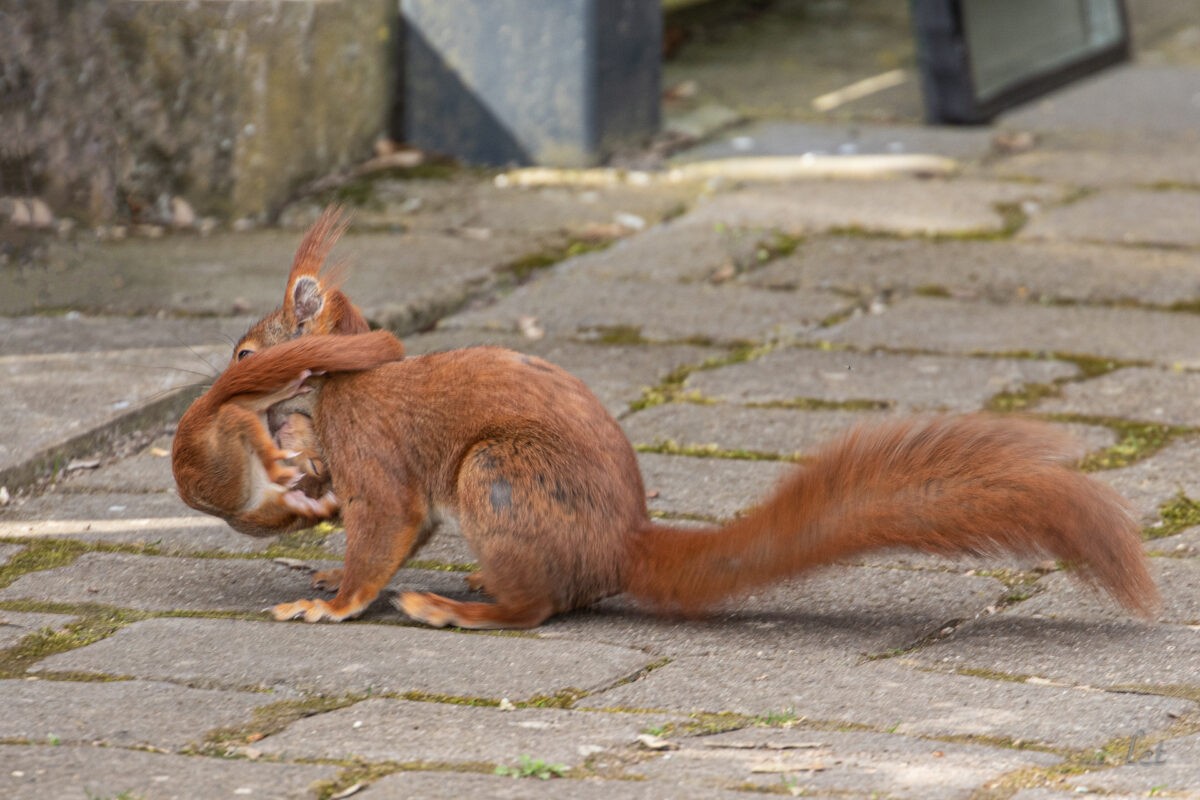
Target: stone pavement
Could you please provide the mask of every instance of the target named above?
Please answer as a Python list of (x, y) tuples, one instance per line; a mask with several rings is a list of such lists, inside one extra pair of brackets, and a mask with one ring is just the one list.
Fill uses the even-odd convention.
[[(583, 377), (618, 418), (638, 448), (654, 514), (681, 523), (726, 519), (753, 504), (799, 456), (858, 421), (941, 410), (1025, 411), (1068, 427), (1079, 439), (1085, 466), (1134, 501), (1166, 604), (1155, 624), (1134, 621), (1048, 564), (942, 560), (899, 553), (872, 556), (726, 605), (703, 622), (653, 618), (619, 597), (518, 635), (417, 628), (383, 601), (353, 624), (269, 623), (261, 608), (310, 593), (301, 567), (336, 563), (345, 535), (332, 526), (273, 540), (252, 540), (184, 507), (174, 495), (168, 460), (171, 424), (249, 321), (272, 306), (312, 201), (291, 207), (283, 230), (95, 241), (82, 234), (37, 241), (28, 260), (2, 265), (0, 480), (8, 494), (0, 524), (0, 797), (30, 798), (364, 797), (733, 798), (769, 794), (849, 797), (1200, 797), (1200, 205), (1200, 69), (1177, 65), (1166, 86), (1190, 86), (1193, 107), (1123, 119), (1079, 110), (1148, 99), (1165, 66), (1136, 64), (1078, 86), (1004, 120), (1001, 128), (1038, 134), (1015, 153), (975, 131), (940, 131), (963, 168), (954, 178), (682, 184), (657, 179), (504, 188), (484, 176), (374, 182), (339, 253), (354, 262), (346, 288), (375, 321), (404, 333), (412, 353), (489, 341), (541, 354)], [(433, 541), (392, 585), (462, 595), (471, 554), (453, 529)], [(897, 125), (869, 136), (928, 144), (927, 131)], [(801, 143), (810, 122), (790, 129)]]

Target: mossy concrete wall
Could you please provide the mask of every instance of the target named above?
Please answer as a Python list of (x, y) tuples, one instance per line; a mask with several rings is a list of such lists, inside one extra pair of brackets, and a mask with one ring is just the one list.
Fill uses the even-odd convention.
[(169, 197), (182, 197), (200, 213), (230, 218), (269, 218), (303, 182), (370, 156), (374, 139), (387, 133), (394, 100), (394, 33), (398, 12), (395, 0), (86, 0), (79, 2), (4, 0), (0, 16), (0, 195), (36, 193), (56, 212), (95, 222), (156, 217)]

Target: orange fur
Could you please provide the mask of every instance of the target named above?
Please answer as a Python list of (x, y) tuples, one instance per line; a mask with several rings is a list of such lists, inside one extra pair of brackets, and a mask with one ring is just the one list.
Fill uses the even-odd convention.
[[(534, 627), (549, 617), (624, 591), (665, 613), (695, 612), (729, 596), (861, 553), (901, 547), (942, 554), (1008, 553), (1059, 558), (1135, 613), (1150, 617), (1160, 601), (1140, 545), (1139, 531), (1124, 502), (1114, 491), (1071, 467), (1063, 436), (1048, 426), (1027, 420), (981, 415), (903, 421), (856, 429), (795, 470), (767, 500), (742, 518), (713, 530), (677, 530), (650, 522), (636, 456), (619, 426), (581, 381), (546, 361), (499, 348), (480, 347), (432, 354), (329, 375), (309, 398), (313, 430), (341, 504), (347, 539), (344, 568), (317, 576), (336, 596), (281, 604), (273, 610), (277, 619), (340, 620), (362, 613), (397, 571), (429, 538), (442, 515), (454, 515), (481, 565), (468, 583), (489, 593), (495, 602), (460, 602), (432, 594), (403, 593), (396, 604), (412, 617), (430, 624), (477, 628)], [(230, 369), (209, 392), (220, 409), (273, 402), (294, 389), (297, 376), (328, 367), (327, 356), (345, 368), (365, 336), (303, 338), (270, 347)], [(194, 463), (200, 470), (178, 478), (181, 487), (220, 481), (223, 453), (213, 450)], [(177, 454), (204, 446), (176, 441)]]

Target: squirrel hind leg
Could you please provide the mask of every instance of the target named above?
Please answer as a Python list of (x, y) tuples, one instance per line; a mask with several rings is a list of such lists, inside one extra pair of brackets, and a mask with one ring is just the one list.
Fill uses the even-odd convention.
[(523, 629), (536, 627), (556, 611), (548, 600), (536, 600), (514, 603), (459, 602), (433, 593), (404, 592), (393, 600), (394, 605), (414, 620), (436, 627), (453, 626), (468, 629)]

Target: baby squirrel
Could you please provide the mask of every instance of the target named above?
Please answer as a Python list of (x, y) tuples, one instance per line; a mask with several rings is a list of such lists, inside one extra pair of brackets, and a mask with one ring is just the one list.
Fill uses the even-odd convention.
[[(344, 569), (320, 574), (314, 583), (338, 590), (332, 599), (301, 600), (273, 607), (275, 619), (342, 620), (362, 613), (402, 565), (425, 543), (445, 514), (455, 516), (481, 567), (467, 582), (491, 595), (495, 602), (461, 602), (434, 594), (404, 592), (393, 602), (409, 616), (430, 625), (472, 628), (530, 628), (552, 616), (624, 592), (662, 613), (695, 613), (724, 598), (864, 552), (905, 548), (937, 554), (1012, 554), (1060, 559), (1136, 614), (1150, 617), (1160, 603), (1134, 520), (1117, 492), (1071, 467), (1067, 438), (1047, 425), (1019, 418), (970, 415), (899, 421), (858, 428), (819, 450), (746, 515), (712, 529), (676, 529), (650, 521), (636, 455), (618, 424), (580, 380), (542, 359), (494, 347), (469, 348), (395, 360), (380, 333), (291, 338), (233, 363), (200, 403), (205, 424), (219, 429), (227, 423), (212, 409), (280, 401), (294, 392), (305, 404), (337, 497), (347, 536)], [(179, 494), (198, 508), (196, 486), (220, 475), (227, 457), (237, 472), (253, 454), (208, 448), (196, 459), (195, 436), (174, 447)], [(352, 305), (327, 292), (311, 304), (340, 307), (348, 317)], [(267, 475), (280, 456), (267, 448), (257, 452)]]

